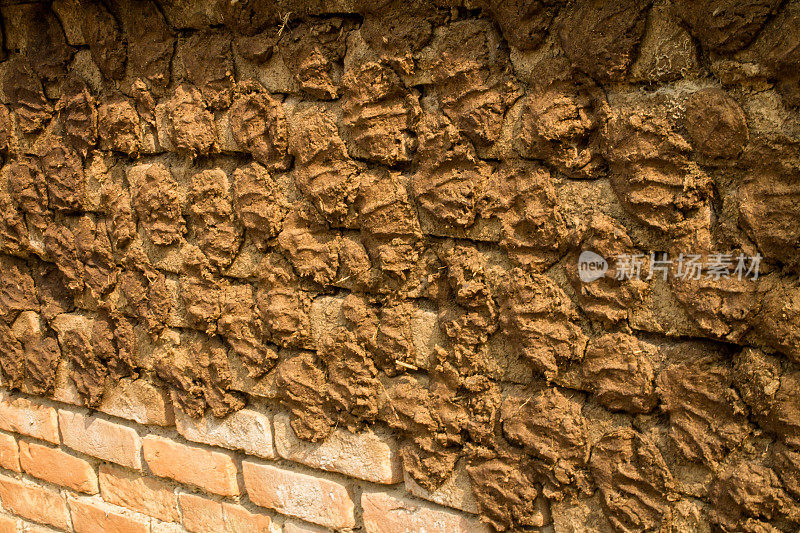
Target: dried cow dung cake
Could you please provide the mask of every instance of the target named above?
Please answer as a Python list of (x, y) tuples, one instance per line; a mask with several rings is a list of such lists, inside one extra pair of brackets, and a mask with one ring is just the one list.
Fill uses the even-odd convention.
[[(338, 531), (762, 532), (800, 531), (800, 0), (517, 0), (334, 2), (303, 0), (39, 0), (0, 3), (0, 423), (3, 432), (0, 468), (25, 472), (25, 482), (0, 475), (2, 508), (28, 522), (72, 530), (121, 530), (145, 515), (190, 531), (290, 530), (302, 521)], [(59, 406), (69, 465), (97, 455), (85, 486), (35, 469), (36, 458), (61, 452), (33, 441), (61, 442), (51, 406)], [(82, 417), (120, 426), (112, 451), (86, 422), (76, 442), (64, 432)], [(21, 422), (10, 405), (44, 404)], [(118, 458), (129, 435), (137, 452), (129, 461)], [(203, 472), (228, 477), (225, 485), (204, 482)], [(208, 460), (169, 451), (185, 445)]]

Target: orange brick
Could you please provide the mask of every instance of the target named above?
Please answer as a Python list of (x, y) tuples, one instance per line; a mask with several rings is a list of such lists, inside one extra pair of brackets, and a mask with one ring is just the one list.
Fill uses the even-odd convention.
[(141, 460), (141, 439), (135, 429), (92, 416), (88, 416), (71, 410), (59, 409), (58, 418), (62, 436), (65, 445), (84, 454), (131, 468), (140, 470), (142, 465)]
[(346, 487), (329, 479), (291, 471), (270, 465), (256, 463), (251, 461), (243, 461), (243, 474), (245, 486), (251, 501), (257, 505), (275, 510), (279, 513), (295, 517), (330, 528), (346, 528), (355, 527), (354, 504)]
[(21, 397), (13, 398), (8, 393), (0, 393), (0, 429), (18, 433), (56, 444), (59, 443), (57, 414), (55, 409), (40, 402)]
[(0, 433), (0, 467), (18, 472), (21, 472), (19, 461), (19, 452), (17, 442), (13, 435), (2, 433)]
[(315, 468), (342, 473), (348, 476), (384, 484), (394, 484), (403, 480), (403, 473), (400, 458), (394, 439), (385, 435), (381, 435), (369, 430), (358, 433), (353, 433), (345, 429), (336, 429), (323, 441), (316, 443), (304, 441), (298, 438), (291, 427), (289, 414), (281, 413), (274, 417), (275, 442), (280, 456), (293, 462), (298, 462)]
[(285, 521), (283, 528), (283, 533), (327, 533), (331, 530), (313, 525), (290, 521)]
[(462, 515), (456, 512), (437, 508), (433, 506), (416, 502), (407, 498), (392, 495), (388, 493), (376, 491), (364, 491), (361, 497), (364, 524), (366, 533), (398, 533), (410, 531), (426, 531), (430, 533), (488, 533), (489, 529), (475, 517)]
[(17, 533), (19, 520), (13, 517), (6, 515), (0, 515), (0, 533)]
[(253, 513), (239, 505), (226, 502), (220, 502), (190, 494), (180, 494), (180, 504), (183, 517), (183, 527), (191, 533), (241, 533), (245, 532), (266, 533), (270, 531), (271, 518), (264, 514)]
[(222, 506), (220, 502), (189, 494), (181, 494), (179, 498), (180, 507), (183, 517), (183, 524), (184, 528), (192, 533), (218, 533), (223, 531), (224, 521)]
[(185, 445), (163, 437), (148, 434), (143, 440), (144, 457), (151, 471), (158, 476), (171, 478), (182, 483), (195, 485), (209, 492), (226, 496), (237, 496), (240, 492), (237, 477), (238, 471), (232, 455), (228, 452), (208, 450), (200, 447)]
[(249, 532), (266, 533), (270, 531), (271, 519), (268, 515), (257, 513), (253, 513), (239, 505), (223, 502), (223, 512), (225, 519), (225, 532), (230, 533)]
[(125, 469), (109, 465), (101, 465), (99, 473), (100, 487), (102, 497), (106, 502), (148, 515), (169, 522), (175, 522), (179, 520), (178, 505), (177, 497), (169, 485), (158, 479), (146, 477)]
[(104, 533), (108, 532), (123, 533), (150, 533), (149, 521), (126, 515), (123, 511), (102, 502), (92, 502), (70, 499), (69, 503), (74, 531), (78, 533)]
[(5, 476), (0, 475), (0, 498), (4, 509), (18, 516), (65, 530), (69, 528), (68, 510), (65, 499), (57, 492)]
[(73, 456), (59, 449), (34, 443), (29, 443), (21, 440), (19, 444), (20, 462), (23, 470), (32, 476), (85, 493), (94, 494), (98, 493), (98, 480), (92, 465), (82, 459)]

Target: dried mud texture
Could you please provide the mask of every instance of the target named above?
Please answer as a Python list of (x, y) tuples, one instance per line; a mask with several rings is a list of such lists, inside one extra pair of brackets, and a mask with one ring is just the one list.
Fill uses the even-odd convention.
[(347, 134), (352, 140), (351, 155), (391, 166), (407, 163), (411, 160), (416, 147), (416, 135), (415, 128), (420, 110), (417, 96), (405, 88), (397, 74), (391, 68), (376, 61), (365, 62), (354, 66), (348, 65), (343, 78), (344, 91), (342, 99), (343, 118)]
[[(800, 343), (800, 2), (710, 0), (600, 1), (549, 0), (319, 3), (140, 0), (0, 4), (0, 288), (0, 372), (8, 387), (52, 398), (68, 392), (94, 408), (119, 379), (143, 379), (169, 391), (187, 413), (226, 416), (256, 398), (288, 408), (298, 438), (321, 442), (337, 428), (389, 427), (397, 439), (408, 481), (435, 492), (463, 468), (481, 519), (496, 531), (797, 531), (800, 526)], [(657, 261), (684, 253), (709, 261), (716, 254), (760, 256), (759, 276), (715, 278), (707, 267), (686, 280)], [(596, 281), (582, 281), (577, 265), (583, 250), (602, 255), (610, 268)], [(615, 260), (624, 255), (640, 257), (639, 277), (632, 280)]]
[(604, 105), (604, 100), (595, 87), (586, 88), (563, 83), (557, 83), (540, 90), (536, 90), (526, 97), (516, 128), (515, 147), (521, 157), (537, 160), (544, 160), (569, 177), (589, 179), (595, 177), (605, 164), (598, 145), (599, 137), (597, 131)]
[(654, 384), (655, 370), (656, 348), (627, 334), (617, 333), (604, 335), (591, 342), (587, 348), (582, 365), (583, 379), (588, 389), (593, 392), (598, 402), (609, 410), (633, 413), (647, 413), (654, 409), (658, 401)]
[(501, 37), (488, 21), (467, 20), (454, 22), (441, 28), (441, 32), (434, 35), (429, 52), (433, 57), (424, 59), (421, 66), (430, 68), (430, 74), (434, 92), (442, 110), (463, 135), (479, 147), (493, 143), (499, 137), (505, 112), (520, 94), (520, 89), (512, 74), (510, 61), (504, 53)]
[(676, 13), (689, 27), (692, 34), (706, 49), (724, 53), (740, 50), (751, 42), (780, 4), (778, 0), (759, 0), (742, 2), (718, 0), (695, 2), (680, 0), (674, 3)]
[(280, 103), (267, 93), (254, 91), (243, 95), (236, 99), (230, 110), (231, 129), (235, 140), (239, 146), (250, 153), (255, 160), (271, 170), (285, 170), (288, 165), (288, 130), (284, 113)]
[(732, 383), (732, 372), (722, 357), (710, 354), (700, 346), (687, 346), (677, 348), (687, 360), (669, 364), (658, 375), (659, 395), (663, 402), (663, 410), (669, 415), (671, 439), (686, 458), (714, 465), (740, 444), (752, 430), (747, 418), (748, 410)]
[(501, 318), (505, 333), (519, 354), (527, 359), (536, 371), (551, 379), (558, 373), (559, 365), (572, 360), (580, 360), (584, 354), (587, 338), (575, 321), (578, 315), (574, 305), (563, 290), (551, 279), (543, 275), (527, 274), (518, 269), (514, 269), (510, 273), (506, 288), (508, 292), (501, 310)]
[[(664, 231), (680, 231), (683, 227), (687, 233), (701, 229), (711, 194), (711, 180), (703, 169), (690, 158), (691, 144), (680, 132), (680, 125), (670, 120), (671, 107), (676, 103), (666, 101), (659, 95), (649, 98), (611, 102), (604, 140), (605, 157), (608, 161), (611, 183), (623, 207), (642, 223)], [(698, 98), (694, 93), (687, 113), (689, 120), (693, 109), (690, 105)]]
[(565, 7), (555, 24), (561, 46), (574, 65), (590, 77), (599, 81), (608, 81), (624, 79), (626, 73), (635, 59), (638, 45), (644, 35), (646, 18), (651, 2), (642, 0), (625, 0), (615, 3), (610, 3), (599, 0), (571, 3)]
[(564, 392), (555, 387), (520, 395), (510, 396), (505, 399), (501, 407), (502, 431), (510, 444), (522, 447), (531, 458), (530, 466), (540, 479), (547, 496), (559, 496), (565, 490), (588, 491), (590, 484), (586, 466), (588, 451), (587, 429), (582, 414), (582, 397), (577, 394)]
[(668, 519), (670, 508), (668, 502), (674, 498), (674, 484), (672, 476), (660, 451), (655, 444), (645, 436), (629, 428), (612, 431), (604, 436), (592, 447), (591, 468), (608, 514), (609, 521), (617, 531), (637, 531), (658, 530)]
[[(606, 324), (618, 323), (629, 319), (631, 311), (640, 306), (651, 289), (651, 285), (647, 279), (649, 275), (648, 258), (642, 259), (641, 277), (625, 278), (620, 276), (616, 266), (610, 264), (608, 274), (592, 283), (583, 283), (580, 279), (577, 269), (571, 269), (566, 274), (571, 285), (575, 291), (575, 300), (582, 310), (589, 316)], [(592, 251), (606, 258), (643, 255), (643, 251), (637, 247), (624, 226), (617, 220), (601, 215), (595, 215), (588, 221), (580, 245), (568, 254), (568, 264), (577, 265), (581, 249)]]

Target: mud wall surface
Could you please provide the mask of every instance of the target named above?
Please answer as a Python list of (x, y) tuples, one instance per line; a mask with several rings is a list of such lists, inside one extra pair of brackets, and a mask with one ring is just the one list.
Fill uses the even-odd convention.
[(0, 67), (0, 367), (4, 384), (0, 398), (0, 499), (10, 528), (45, 524), (60, 530), (230, 531), (335, 529), (373, 531), (798, 531), (800, 517), (800, 1), (750, 0), (384, 2), (334, 1), (58, 0), (52, 3), (0, 2), (2, 53)]

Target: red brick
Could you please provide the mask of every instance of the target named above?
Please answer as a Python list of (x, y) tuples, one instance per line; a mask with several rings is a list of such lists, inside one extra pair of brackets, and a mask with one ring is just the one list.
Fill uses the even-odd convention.
[(342, 473), (348, 476), (384, 484), (393, 484), (403, 481), (403, 476), (399, 453), (393, 440), (389, 437), (369, 431), (355, 434), (345, 429), (337, 429), (323, 441), (316, 443), (304, 441), (298, 438), (291, 427), (289, 415), (281, 413), (274, 417), (275, 440), (279, 456), (288, 460), (301, 463), (315, 468)]
[(142, 519), (132, 516), (120, 509), (99, 501), (83, 501), (71, 498), (68, 503), (71, 513), (73, 528), (76, 533), (104, 533), (108, 532), (123, 533), (150, 533), (149, 519)]
[(63, 497), (57, 492), (6, 476), (0, 475), (0, 499), (5, 510), (23, 518), (49, 525), (64, 530), (69, 529), (69, 521), (67, 505)]
[(251, 501), (257, 505), (271, 509), (283, 514), (296, 517), (310, 522), (332, 528), (346, 528), (355, 527), (354, 504), (346, 487), (329, 479), (291, 471), (270, 465), (255, 463), (251, 461), (243, 461), (243, 474), (245, 486)]
[(230, 533), (251, 532), (266, 533), (270, 531), (271, 519), (268, 515), (252, 512), (239, 505), (223, 502), (223, 512), (225, 519), (225, 532)]
[(180, 504), (183, 517), (183, 525), (190, 533), (266, 533), (270, 531), (271, 519), (268, 515), (251, 512), (240, 505), (224, 502), (220, 502), (190, 494), (181, 494), (180, 499)]
[(0, 429), (29, 436), (56, 444), (59, 443), (57, 414), (55, 409), (40, 402), (21, 397), (13, 398), (6, 393), (0, 393)]
[(398, 533), (410, 531), (425, 531), (429, 533), (486, 533), (490, 530), (475, 517), (462, 515), (456, 512), (437, 508), (433, 506), (416, 502), (407, 498), (392, 495), (384, 492), (370, 491), (364, 491), (361, 497), (364, 525), (366, 533)]
[(102, 497), (106, 502), (148, 515), (169, 522), (175, 522), (179, 520), (178, 505), (177, 497), (171, 487), (163, 481), (150, 477), (145, 477), (137, 473), (111, 465), (101, 465), (99, 473), (100, 487)]
[(32, 476), (39, 478), (52, 483), (70, 488), (76, 491), (95, 495), (99, 490), (97, 477), (92, 465), (84, 460), (69, 454), (59, 449), (34, 443), (29, 443), (25, 441), (20, 441), (20, 462), (23, 470)]
[(183, 525), (185, 529), (192, 533), (222, 533), (224, 526), (224, 520), (222, 506), (221, 502), (219, 502), (198, 496), (189, 494), (181, 494), (179, 500), (181, 511), (183, 518)]
[(6, 515), (0, 515), (0, 533), (17, 533), (19, 520), (16, 518)]
[(141, 439), (135, 429), (92, 416), (88, 416), (71, 410), (59, 409), (58, 416), (62, 437), (65, 445), (84, 454), (131, 468), (140, 470), (142, 465), (141, 460)]
[(228, 452), (214, 451), (199, 447), (182, 444), (166, 438), (154, 435), (148, 435), (143, 440), (143, 446), (144, 456), (148, 466), (155, 475), (174, 479), (179, 482), (195, 485), (209, 492), (226, 496), (237, 496), (240, 492), (237, 477), (238, 471), (232, 455)]
[(17, 442), (13, 435), (2, 433), (0, 433), (0, 467), (17, 472), (21, 471), (19, 460), (19, 452)]

